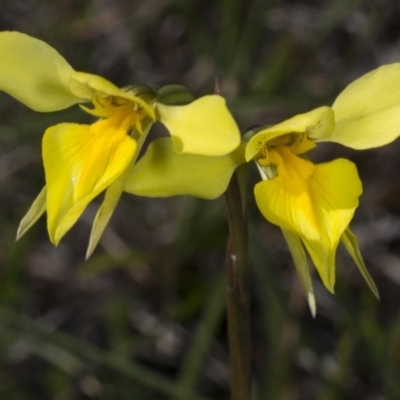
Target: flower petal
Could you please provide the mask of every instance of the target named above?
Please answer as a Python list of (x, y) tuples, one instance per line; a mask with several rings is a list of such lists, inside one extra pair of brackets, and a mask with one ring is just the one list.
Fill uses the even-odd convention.
[(86, 254), (86, 259), (89, 259), (96, 247), (111, 217), (124, 190), (127, 178), (135, 164), (137, 158), (150, 130), (153, 122), (149, 120), (143, 127), (143, 135), (138, 139), (136, 152), (135, 153), (129, 164), (124, 171), (106, 190), (103, 202), (97, 212), (92, 227), (89, 243)]
[(302, 243), (300, 237), (293, 233), (282, 228), (282, 232), (291, 254), (296, 268), (296, 270), (307, 296), (307, 299), (312, 316), (315, 317), (316, 313), (316, 304), (314, 292), (312, 282), (311, 276), (309, 270), (308, 263), (305, 251)]
[[(324, 106), (303, 114), (297, 115), (276, 125), (270, 127), (259, 131), (249, 140), (246, 150), (246, 160), (249, 161), (260, 156), (260, 152), (265, 145), (270, 141), (280, 136), (292, 134), (306, 134), (306, 139), (316, 139), (330, 135), (334, 128), (334, 115), (331, 108)], [(292, 152), (296, 154), (302, 154), (316, 146), (311, 140), (302, 140), (294, 145), (297, 147), (292, 147)]]
[(61, 238), (77, 220), (89, 202), (118, 178), (128, 165), (136, 150), (136, 142), (126, 134), (127, 128), (124, 121), (118, 121), (117, 116), (108, 119), (99, 121), (91, 125), (65, 124), (60, 124), (50, 128), (46, 131), (43, 140), (43, 156), (48, 190), (47, 201), (48, 225), (49, 236), (53, 243), (57, 244)]
[(213, 199), (221, 195), (226, 189), (232, 174), (237, 166), (245, 162), (243, 157), (244, 146), (239, 147), (235, 152), (225, 156), (205, 156), (185, 154), (174, 154), (171, 138), (161, 138), (152, 142), (144, 155), (132, 169), (126, 182), (125, 191), (136, 195), (152, 197), (167, 197), (177, 195), (190, 195), (202, 198)]
[(111, 185), (107, 188), (103, 202), (100, 207), (96, 215), (91, 231), (89, 243), (86, 254), (86, 260), (89, 259), (96, 247), (104, 230), (112, 215), (123, 192), (125, 180), (120, 177)]
[(47, 189), (45, 185), (44, 187), (34, 201), (31, 206), (27, 213), (23, 218), (20, 223), (15, 240), (19, 240), (44, 213), (46, 210), (46, 203)]
[(362, 257), (359, 247), (357, 238), (349, 227), (345, 231), (342, 236), (342, 241), (344, 245), (349, 253), (351, 257), (357, 266), (361, 274), (364, 278), (370, 289), (378, 300), (380, 299), (379, 292), (373, 279), (369, 273)]
[(400, 134), (400, 62), (383, 66), (368, 73), (350, 84), (336, 99), (332, 107), (335, 113), (336, 121), (335, 129), (331, 136), (320, 141), (332, 141), (356, 149), (364, 149), (382, 146), (395, 140)]
[(154, 120), (155, 116), (154, 110), (151, 105), (141, 98), (132, 94), (131, 92), (122, 90), (109, 81), (97, 75), (81, 72), (75, 72), (71, 77), (69, 85), (71, 91), (78, 96), (90, 100), (95, 96), (106, 98), (111, 97), (124, 99), (137, 104), (147, 112), (145, 113)]
[(228, 154), (238, 147), (240, 143), (240, 134), (237, 126), (226, 106), (225, 101), (221, 96), (215, 95), (209, 95), (198, 99), (190, 104), (182, 106), (173, 106), (161, 104), (157, 104), (160, 120), (168, 129), (172, 138), (173, 144), (173, 151), (177, 153), (184, 153), (215, 156)]
[(80, 97), (73, 94), (69, 89), (69, 80), (74, 71), (65, 59), (52, 47), (42, 41), (18, 32), (0, 32), (0, 41), (1, 54), (0, 61), (0, 90), (4, 91), (35, 111), (48, 112), (64, 109), (82, 101)]
[(282, 149), (282, 159), (276, 158), (278, 165), (278, 174), (275, 178), (258, 183), (255, 188), (255, 195), (258, 206), (265, 218), (271, 222), (299, 236), (302, 240), (314, 263), (325, 285), (332, 292), (335, 280), (335, 252), (340, 239), (343, 233), (348, 226), (358, 205), (358, 198), (362, 191), (361, 183), (359, 179), (355, 165), (348, 160), (340, 159), (324, 164), (314, 165), (310, 162), (295, 156), (287, 149)]

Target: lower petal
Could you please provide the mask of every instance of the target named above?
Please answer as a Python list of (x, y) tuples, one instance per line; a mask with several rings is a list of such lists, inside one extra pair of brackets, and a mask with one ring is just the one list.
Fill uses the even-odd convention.
[(102, 120), (90, 125), (62, 124), (51, 127), (45, 133), (43, 140), (43, 157), (48, 191), (47, 198), (48, 228), (50, 238), (55, 245), (77, 220), (89, 202), (118, 178), (128, 165), (136, 150), (136, 142), (126, 134), (126, 128), (112, 123), (111, 119)]
[(26, 215), (23, 218), (20, 223), (15, 240), (19, 240), (32, 226), (44, 213), (46, 210), (46, 202), (47, 190), (46, 185), (41, 191), (32, 204)]
[(335, 280), (335, 254), (337, 246), (343, 233), (348, 226), (358, 205), (358, 199), (362, 191), (361, 183), (355, 165), (348, 160), (340, 159), (324, 164), (314, 165), (307, 161), (292, 155), (285, 154), (284, 164), (279, 166), (279, 174), (275, 178), (258, 183), (255, 188), (255, 196), (259, 208), (266, 219), (282, 228), (298, 235), (302, 240), (314, 263), (325, 285), (332, 292)]
[(91, 256), (97, 245), (105, 228), (111, 217), (123, 192), (124, 188), (125, 179), (125, 174), (118, 179), (106, 190), (104, 199), (96, 215), (92, 228), (89, 243), (86, 254), (86, 260)]
[(368, 271), (361, 254), (359, 247), (357, 238), (351, 230), (350, 228), (347, 228), (345, 232), (343, 233), (342, 238), (342, 242), (346, 248), (359, 270), (371, 290), (378, 300), (380, 299), (379, 293), (376, 285)]
[(316, 304), (314, 292), (312, 282), (311, 276), (309, 270), (307, 258), (303, 245), (300, 238), (295, 234), (282, 228), (282, 232), (291, 254), (299, 277), (307, 297), (308, 305), (314, 318), (316, 314)]
[(232, 174), (237, 167), (244, 162), (244, 147), (240, 147), (231, 154), (223, 156), (205, 156), (173, 153), (171, 138), (161, 138), (152, 142), (143, 157), (132, 168), (126, 182), (125, 191), (136, 195), (152, 197), (166, 197), (178, 195), (189, 195), (207, 199), (213, 199), (219, 197), (226, 189)]

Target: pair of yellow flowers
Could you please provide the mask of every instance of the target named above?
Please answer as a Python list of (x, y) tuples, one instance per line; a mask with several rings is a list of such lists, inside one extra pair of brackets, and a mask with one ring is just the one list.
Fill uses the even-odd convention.
[[(363, 189), (355, 165), (348, 160), (340, 159), (316, 165), (303, 156), (320, 142), (331, 141), (356, 149), (378, 147), (393, 141), (400, 134), (400, 63), (382, 66), (350, 84), (338, 97), (332, 107), (322, 107), (294, 117), (275, 126), (258, 129), (247, 142), (241, 138), (237, 125), (226, 107), (224, 99), (217, 95), (209, 95), (196, 100), (181, 86), (166, 86), (157, 91), (145, 86), (119, 88), (99, 76), (75, 71), (57, 51), (42, 41), (18, 32), (0, 32), (0, 88), (35, 111), (52, 112), (78, 104), (86, 112), (97, 117), (97, 121), (90, 125), (63, 123), (48, 128), (44, 134), (42, 148), (46, 184), (21, 222), (17, 237), (23, 235), (46, 210), (49, 237), (55, 245), (74, 224), (91, 200), (105, 190), (105, 197), (94, 221), (87, 256), (92, 253), (122, 193), (126, 192), (142, 196), (161, 197), (186, 194), (213, 200), (224, 192), (235, 169), (242, 163), (255, 161), (262, 179), (254, 188), (257, 205), (266, 219), (282, 229), (310, 302), (314, 300), (306, 253), (310, 256), (327, 288), (333, 292), (335, 280), (335, 254), (339, 241), (343, 242), (373, 291), (377, 292), (361, 258), (356, 238), (348, 228)], [(141, 158), (137, 159), (150, 128), (156, 121), (160, 121), (171, 135), (152, 141)], [(85, 107), (83, 103), (91, 103), (91, 108)]]

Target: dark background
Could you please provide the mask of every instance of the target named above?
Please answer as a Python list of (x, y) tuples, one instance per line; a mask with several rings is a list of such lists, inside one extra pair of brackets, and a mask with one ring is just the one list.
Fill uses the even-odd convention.
[[(0, 400), (141, 399), (228, 399), (228, 358), (224, 304), (224, 248), (228, 232), (223, 198), (211, 202), (192, 198), (148, 199), (124, 194), (96, 252), (88, 262), (83, 261), (91, 226), (99, 201), (93, 203), (56, 249), (48, 240), (44, 217), (17, 244), (14, 240), (18, 224), (44, 183), (40, 151), (41, 136), (46, 128), (59, 122), (90, 122), (90, 118), (77, 107), (51, 114), (34, 113), (5, 94), (0, 94)], [(18, 30), (39, 38), (54, 46), (77, 70), (99, 74), (121, 86), (129, 84), (179, 83), (185, 85), (197, 96), (213, 93), (215, 76), (242, 131), (256, 124), (270, 124), (322, 105), (330, 105), (346, 84), (379, 65), (400, 61), (400, 3), (388, 0), (262, 1), (86, 0), (1, 0), (0, 30)], [(346, 156), (357, 164), (365, 190), (351, 228), (357, 233), (365, 260), (380, 290), (381, 302), (376, 301), (344, 250), (338, 250), (336, 295), (329, 294), (314, 273), (318, 315), (312, 319), (286, 246), (278, 228), (266, 223), (255, 206), (251, 188), (259, 177), (252, 165), (249, 192), (250, 236), (252, 287), (254, 399), (259, 400), (391, 400), (400, 398), (400, 169), (399, 140), (385, 147), (359, 152), (332, 144), (321, 144), (309, 157), (318, 162)]]

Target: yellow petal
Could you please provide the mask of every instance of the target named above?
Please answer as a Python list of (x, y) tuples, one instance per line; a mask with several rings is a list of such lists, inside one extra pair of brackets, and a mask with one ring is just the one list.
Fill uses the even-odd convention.
[(303, 245), (299, 236), (287, 230), (281, 229), (291, 254), (299, 277), (305, 292), (307, 296), (307, 299), (312, 316), (315, 317), (316, 313), (316, 303), (313, 288), (311, 276), (309, 270), (307, 258)]
[(155, 116), (154, 110), (152, 106), (141, 98), (132, 94), (132, 93), (119, 88), (107, 80), (99, 76), (81, 72), (75, 72), (71, 77), (69, 85), (71, 91), (78, 96), (90, 100), (95, 96), (106, 98), (110, 97), (124, 99), (138, 105), (145, 110), (146, 114), (154, 120)]
[(16, 240), (19, 240), (44, 213), (46, 210), (46, 202), (47, 190), (45, 186), (41, 191), (32, 204), (26, 215), (22, 219), (19, 226), (16, 237)]
[(86, 260), (90, 257), (95, 249), (106, 226), (109, 221), (120, 198), (123, 192), (125, 180), (120, 177), (106, 190), (104, 200), (97, 213), (92, 227), (89, 243), (86, 254)]
[(120, 114), (108, 119), (99, 121), (91, 125), (62, 124), (49, 128), (45, 133), (43, 140), (43, 157), (48, 191), (47, 200), (48, 226), (49, 236), (53, 243), (57, 244), (61, 238), (77, 220), (89, 202), (118, 178), (128, 165), (136, 150), (136, 142), (126, 134), (129, 124), (129, 116), (124, 119)]
[(174, 152), (204, 155), (216, 156), (228, 154), (238, 147), (240, 143), (240, 134), (237, 126), (226, 106), (225, 101), (221, 96), (215, 95), (209, 95), (201, 98), (187, 105), (181, 106), (172, 106), (161, 104), (157, 104), (160, 120), (168, 129), (172, 138)]
[(293, 155), (288, 149), (284, 148), (274, 157), (278, 165), (278, 174), (275, 178), (258, 183), (255, 188), (255, 195), (258, 206), (265, 218), (271, 222), (299, 236), (302, 240), (314, 263), (325, 285), (332, 292), (335, 280), (335, 252), (340, 239), (343, 233), (348, 226), (358, 205), (358, 198), (362, 191), (361, 185), (355, 165), (348, 160), (340, 159), (324, 164), (314, 165), (310, 162)]
[(74, 71), (65, 59), (52, 47), (42, 41), (18, 32), (0, 32), (0, 47), (1, 51), (0, 64), (0, 90), (4, 91), (35, 111), (48, 112), (64, 109), (83, 100), (74, 94), (69, 90), (69, 80)]
[(332, 107), (335, 113), (336, 125), (333, 134), (322, 140), (336, 142), (355, 149), (364, 149), (382, 146), (395, 140), (400, 134), (400, 62), (383, 66), (366, 74), (349, 85), (336, 99)]
[(375, 283), (372, 278), (368, 271), (361, 254), (359, 247), (357, 238), (349, 227), (345, 231), (342, 236), (342, 241), (347, 250), (364, 278), (370, 289), (378, 300), (380, 299), (379, 293)]
[(137, 195), (151, 197), (167, 197), (177, 195), (188, 195), (208, 199), (214, 199), (221, 195), (226, 189), (232, 174), (237, 166), (245, 162), (243, 157), (244, 146), (240, 147), (231, 154), (224, 156), (205, 156), (186, 154), (177, 154), (173, 152), (171, 138), (161, 138), (152, 142), (144, 155), (132, 169), (127, 179), (125, 191)]
[(95, 249), (111, 217), (124, 190), (127, 178), (135, 164), (137, 158), (149, 132), (152, 125), (152, 123), (149, 119), (143, 126), (143, 135), (138, 139), (136, 151), (129, 165), (116, 181), (110, 185), (106, 191), (102, 205), (99, 208), (94, 221), (92, 227), (89, 243), (86, 254), (86, 260), (90, 257)]
[[(267, 143), (284, 135), (301, 134), (306, 134), (303, 138), (296, 143), (296, 135), (291, 139), (289, 135), (285, 140), (292, 140), (297, 148), (293, 148), (292, 152), (296, 154), (301, 154), (306, 152), (316, 146), (312, 141), (306, 139), (315, 139), (331, 135), (334, 127), (334, 115), (331, 108), (324, 106), (303, 114), (297, 115), (276, 125), (261, 130), (252, 137), (248, 143), (245, 156), (247, 161), (260, 157), (260, 152)], [(291, 143), (286, 144), (291, 146)]]

